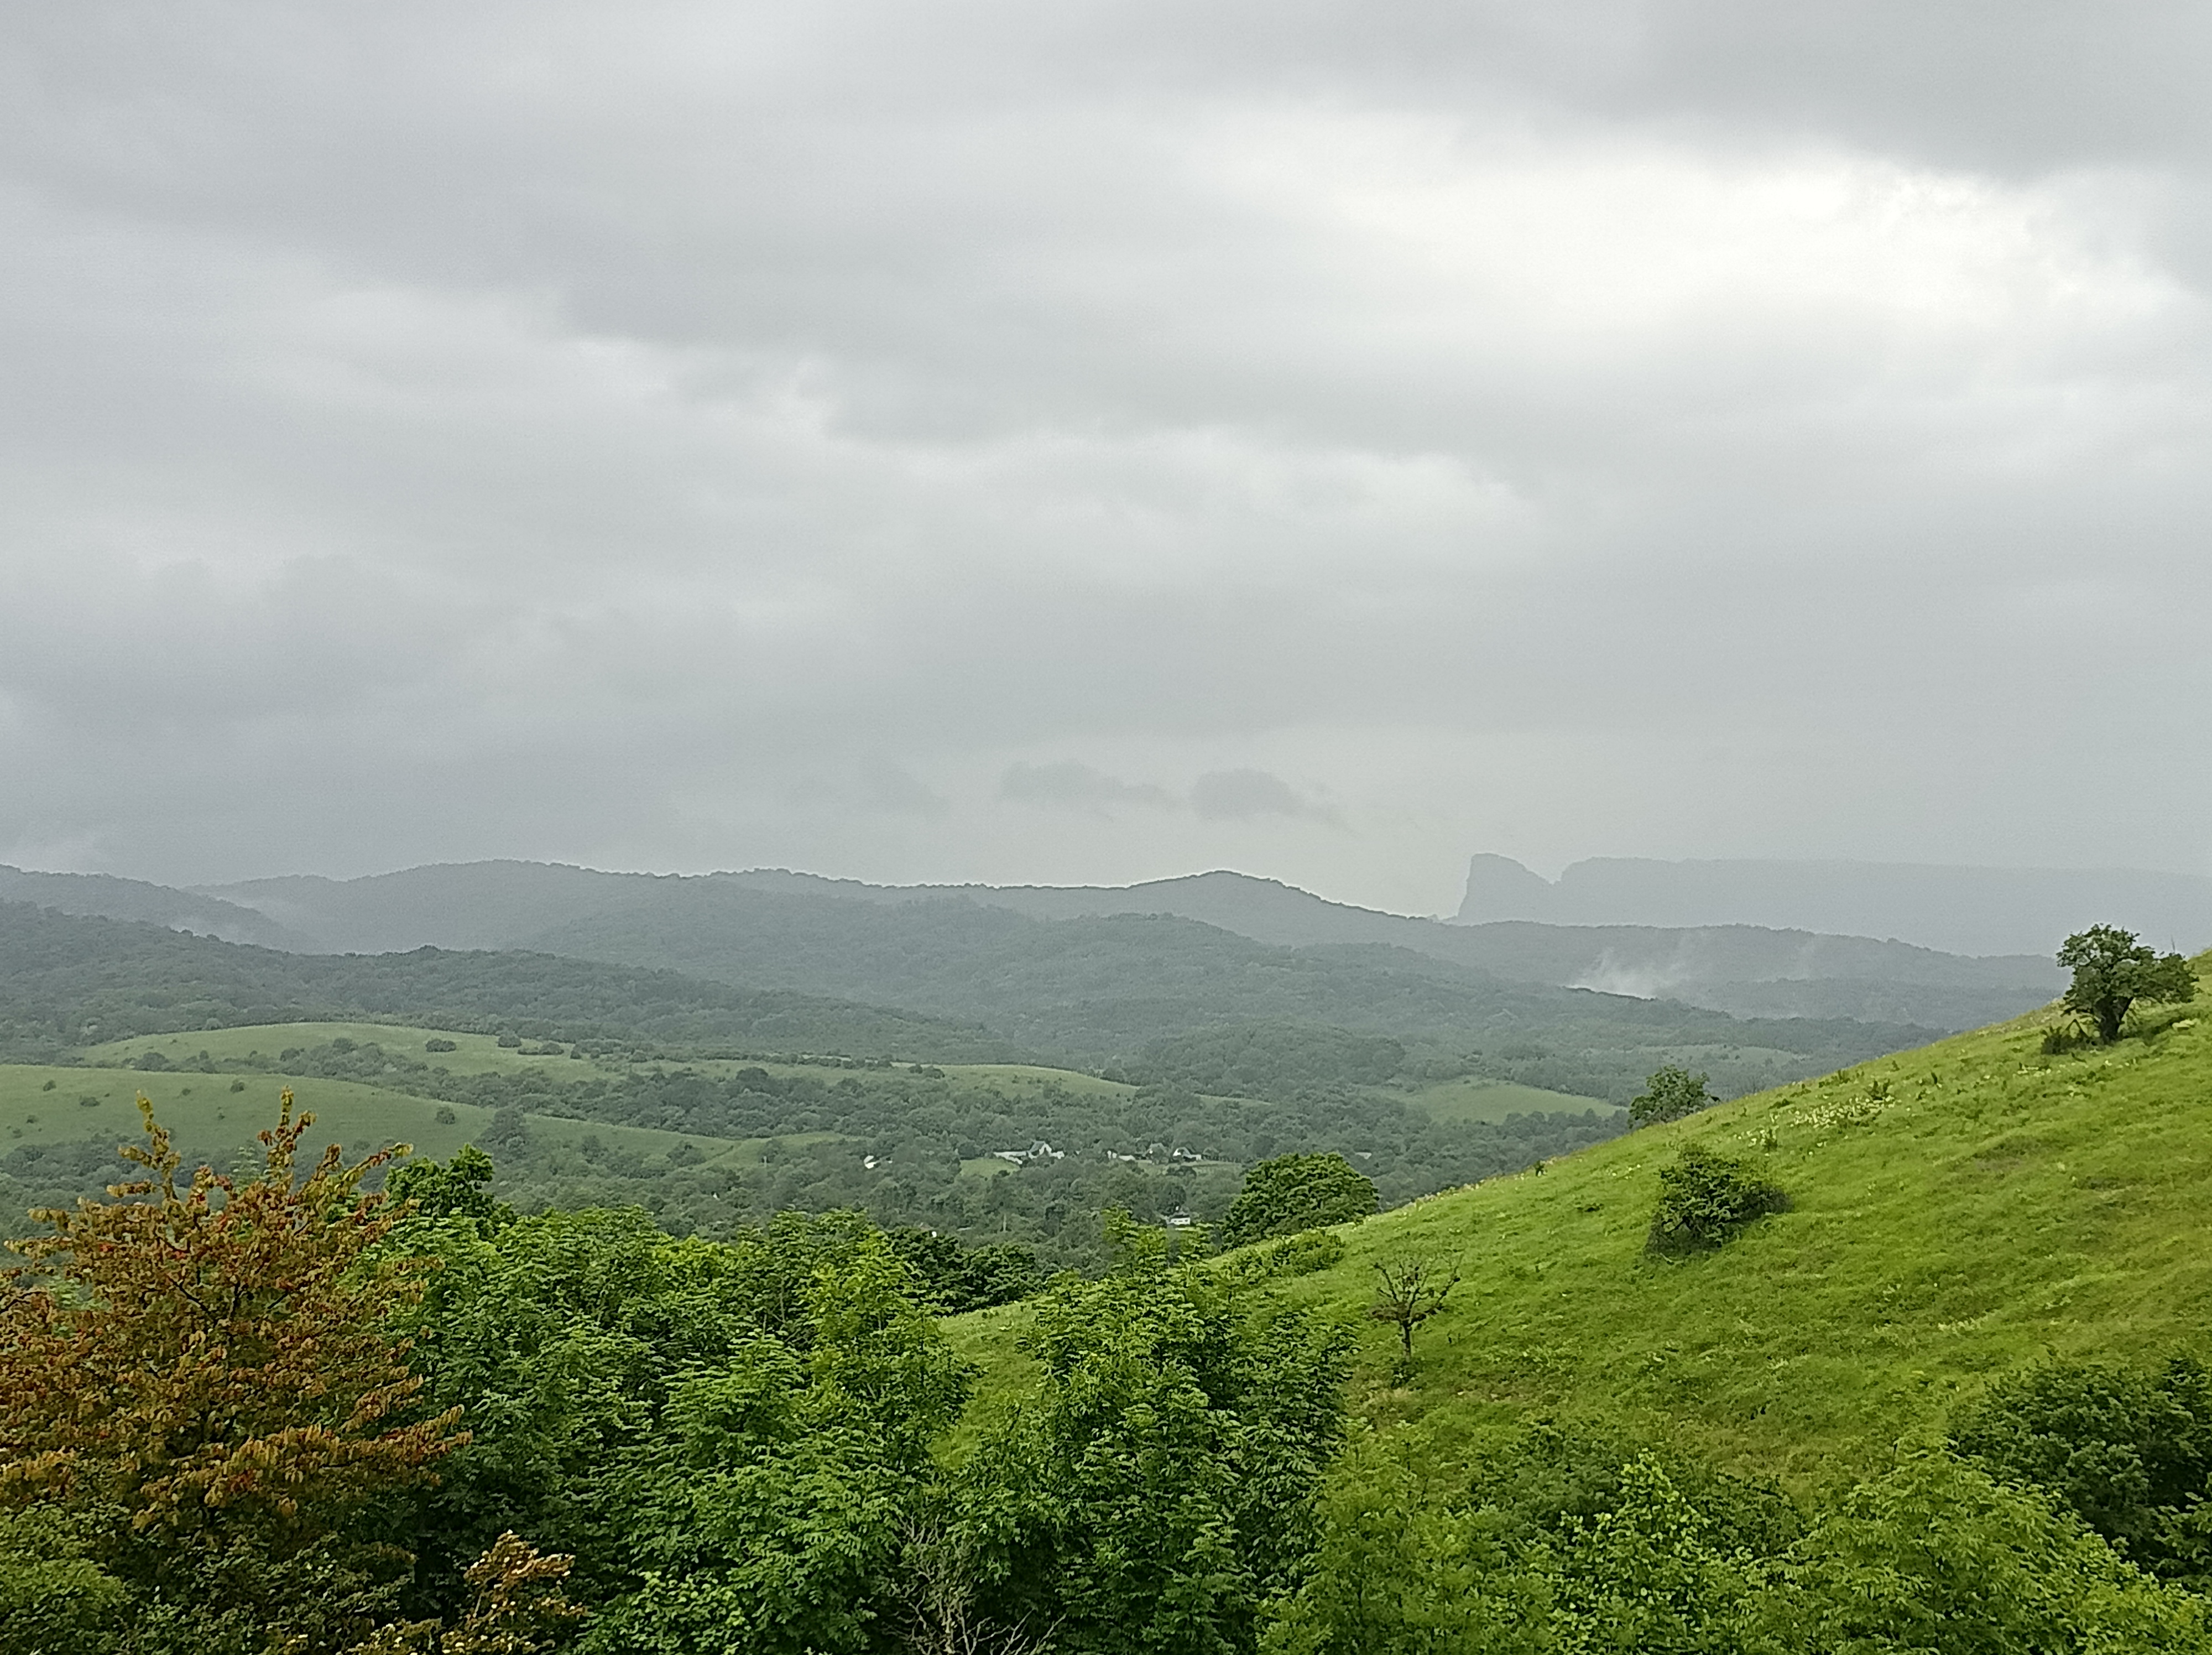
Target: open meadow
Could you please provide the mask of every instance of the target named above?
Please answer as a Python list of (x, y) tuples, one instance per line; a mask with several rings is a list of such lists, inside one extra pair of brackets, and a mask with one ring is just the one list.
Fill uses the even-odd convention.
[[(1427, 1198), (1339, 1231), (1348, 1250), (1332, 1268), (1268, 1288), (1286, 1304), (1315, 1306), (1358, 1337), (1356, 1409), (1441, 1476), (1462, 1475), (1499, 1435), (1547, 1415), (1602, 1421), (1680, 1443), (1735, 1470), (1806, 1486), (1878, 1466), (1900, 1439), (1930, 1432), (1994, 1377), (2047, 1355), (2148, 1362), (2179, 1348), (2203, 1349), (2212, 1298), (2203, 1191), (2212, 1185), (2212, 1026), (2187, 1007), (2153, 1012), (2118, 1045), (2045, 1053), (2046, 1013), (1743, 1098), (1582, 1150), (1540, 1168)], [(1644, 1250), (1662, 1165), (1692, 1143), (1763, 1159), (1793, 1203), (1716, 1251), (1669, 1260)], [(1377, 1263), (1412, 1256), (1434, 1260), (1461, 1276), (1443, 1311), (1419, 1330), (1411, 1382), (1394, 1383), (1392, 1329), (1370, 1318)], [(1015, 1345), (1029, 1311), (1016, 1305), (956, 1323), (960, 1344), (984, 1373), (983, 1415), (1030, 1370)]]

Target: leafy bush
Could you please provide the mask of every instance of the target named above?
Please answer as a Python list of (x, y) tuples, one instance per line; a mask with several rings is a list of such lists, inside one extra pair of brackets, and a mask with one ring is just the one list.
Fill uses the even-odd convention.
[(2212, 1472), (2212, 1376), (2193, 1358), (2176, 1355), (2158, 1373), (2143, 1372), (2095, 1362), (2043, 1365), (1997, 1383), (1960, 1424), (1952, 1440), (1960, 1452), (1977, 1458), (2000, 1477), (2035, 1484), (2063, 1502), (2081, 1519), (2144, 1567), (2200, 1585), (2212, 1576), (2212, 1533), (2197, 1512)]
[(1287, 1236), (1240, 1255), (1231, 1263), (1231, 1272), (1237, 1280), (1249, 1283), (1304, 1276), (1331, 1267), (1343, 1259), (1347, 1250), (1342, 1239), (1328, 1230), (1318, 1229)]
[(433, 1037), (424, 1042), (424, 1050), (434, 1053), (451, 1053), (458, 1050), (458, 1043), (447, 1038)]
[(1363, 1219), (1378, 1209), (1377, 1187), (1338, 1153), (1293, 1153), (1258, 1162), (1247, 1171), (1242, 1189), (1225, 1217), (1220, 1235), (1224, 1244), (1233, 1247), (1270, 1238)]
[(884, 1231), (885, 1240), (923, 1285), (929, 1303), (945, 1313), (954, 1314), (1019, 1300), (1042, 1287), (1046, 1276), (1032, 1249), (1016, 1244), (997, 1244), (970, 1249), (949, 1235), (913, 1226), (902, 1226)]
[(1936, 1450), (1908, 1451), (1889, 1475), (1856, 1487), (1824, 1514), (1752, 1606), (1753, 1647), (1792, 1655), (1826, 1655), (1840, 1651), (1972, 1652), (1974, 1655), (2044, 1655), (2044, 1652), (2204, 1650), (2206, 1635), (2203, 1600), (2149, 1579), (2033, 1491), (1998, 1482), (1982, 1469)]
[(1692, 1144), (1684, 1147), (1674, 1162), (1660, 1171), (1661, 1193), (1647, 1240), (1647, 1250), (1656, 1253), (1680, 1253), (1717, 1247), (1759, 1216), (1788, 1210), (1790, 1198), (1781, 1188), (1765, 1178), (1755, 1163)]

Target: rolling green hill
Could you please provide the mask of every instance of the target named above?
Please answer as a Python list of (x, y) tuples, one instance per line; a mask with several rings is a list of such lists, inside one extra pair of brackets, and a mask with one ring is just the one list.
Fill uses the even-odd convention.
[(575, 1039), (600, 1036), (654, 1045), (738, 1047), (750, 1050), (897, 1053), (915, 1059), (997, 1061), (1032, 1055), (975, 1026), (786, 989), (737, 988), (665, 970), (521, 952), (453, 952), (427, 947), (410, 953), (369, 956), (296, 954), (173, 931), (158, 925), (88, 917), (0, 899), (0, 1055), (36, 1057), (133, 1036), (284, 1022), (362, 1019)]
[[(1318, 1306), (1358, 1336), (1358, 1410), (1449, 1480), (1465, 1474), (1487, 1443), (1547, 1415), (1608, 1422), (1632, 1434), (1674, 1441), (1729, 1469), (1804, 1486), (1869, 1470), (1901, 1436), (1933, 1427), (1990, 1379), (2047, 1354), (2139, 1362), (2203, 1343), (2212, 1287), (2203, 1191), (2212, 1184), (2212, 1030), (2188, 1007), (2154, 1012), (2118, 1046), (2046, 1055), (2043, 1013), (1750, 1097), (1577, 1153), (1542, 1169), (1437, 1196), (1341, 1231), (1348, 1252), (1334, 1268), (1272, 1288), (1290, 1303)], [(1692, 1142), (1764, 1158), (1794, 1202), (1716, 1252), (1668, 1261), (1643, 1250), (1662, 1165)], [(1444, 1311), (1421, 1330), (1413, 1381), (1391, 1383), (1391, 1330), (1369, 1319), (1376, 1261), (1412, 1253), (1456, 1264), (1462, 1276)], [(1018, 1307), (963, 1319), (958, 1335), (990, 1377), (981, 1409), (1020, 1381), (1026, 1364), (1013, 1347), (1024, 1312)]]
[[(28, 1234), (31, 1207), (64, 1205), (135, 1174), (118, 1154), (118, 1145), (141, 1141), (135, 1098), (146, 1095), (188, 1163), (231, 1170), (258, 1158), (252, 1135), (274, 1120), (280, 1091), (293, 1089), (297, 1108), (315, 1115), (312, 1144), (338, 1143), (351, 1159), (398, 1143), (419, 1154), (444, 1160), (467, 1142), (497, 1144), (504, 1163), (500, 1193), (525, 1209), (603, 1203), (645, 1205), (678, 1228), (726, 1228), (752, 1212), (729, 1201), (727, 1193), (780, 1158), (804, 1155), (833, 1136), (817, 1132), (738, 1138), (525, 1112), (501, 1121), (496, 1110), (465, 1101), (446, 1101), (361, 1082), (307, 1074), (257, 1050), (276, 1034), (297, 1039), (300, 1025), (235, 1031), (239, 1061), (254, 1065), (245, 1073), (179, 1068), (154, 1072), (109, 1063), (66, 1066), (0, 1065), (0, 1235)], [(131, 1056), (141, 1056), (151, 1042), (133, 1042)], [(195, 1036), (196, 1050), (222, 1038)]]

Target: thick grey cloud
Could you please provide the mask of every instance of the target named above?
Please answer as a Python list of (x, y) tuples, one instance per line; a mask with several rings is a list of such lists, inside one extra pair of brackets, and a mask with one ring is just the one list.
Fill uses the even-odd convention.
[(1000, 794), (1002, 798), (1046, 806), (1079, 809), (1096, 813), (1109, 813), (1117, 807), (1133, 806), (1154, 809), (1176, 807), (1182, 802), (1164, 788), (1153, 784), (1130, 782), (1074, 760), (1038, 764), (1019, 760), (1009, 767), (1000, 779)]
[(1191, 806), (1201, 818), (1216, 820), (1240, 820), (1272, 816), (1291, 819), (1340, 824), (1341, 817), (1331, 806), (1304, 797), (1279, 777), (1262, 770), (1240, 768), (1207, 772), (1198, 778), (1192, 789)]
[[(507, 854), (665, 868), (773, 863), (889, 879), (1120, 879), (1238, 864), (1369, 902), (1438, 910), (1478, 846), (1550, 867), (1587, 854), (1821, 855), (2212, 867), (2212, 780), (2185, 732), (2212, 684), (2212, 118), (2195, 84), (2212, 24), (2185, 5), (1322, 4), (388, 5), (84, 4), (0, 10), (0, 860), (188, 880)], [(1207, 808), (1226, 775), (1273, 777), (1299, 808)]]

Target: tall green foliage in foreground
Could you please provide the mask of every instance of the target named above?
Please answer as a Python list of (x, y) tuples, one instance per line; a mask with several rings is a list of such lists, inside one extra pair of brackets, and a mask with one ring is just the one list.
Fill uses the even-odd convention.
[(575, 1555), (580, 1593), (599, 1610), (584, 1640), (592, 1651), (852, 1652), (968, 1647), (961, 1640), (996, 1637), (1006, 1649), (1048, 1633), (1059, 1650), (1200, 1652), (1250, 1648), (1261, 1604), (1294, 1582), (1311, 1540), (1310, 1512), (1340, 1419), (1341, 1341), (1306, 1316), (1276, 1313), (1199, 1263), (1170, 1259), (1164, 1233), (1121, 1221), (1119, 1264), (1100, 1282), (1064, 1277), (1036, 1303), (1039, 1390), (952, 1476), (931, 1455), (967, 1397), (967, 1378), (921, 1305), (921, 1286), (898, 1250), (857, 1214), (786, 1218), (732, 1244), (668, 1238), (635, 1213), (427, 1220), (403, 1239), (445, 1259), (410, 1323), (434, 1400), (459, 1406), (477, 1433), (420, 1510), (422, 1589), (441, 1601), (487, 1535), (514, 1524)]
[(2176, 1354), (2160, 1372), (2145, 1372), (2101, 1362), (2044, 1363), (2000, 1382), (1957, 1423), (1953, 1445), (1987, 1464), (1996, 1475), (2041, 1486), (2139, 1565), (2203, 1590), (2212, 1580), (2212, 1375), (2193, 1357)]
[(1314, 1502), (1341, 1430), (1345, 1339), (1321, 1320), (1249, 1299), (1218, 1272), (1170, 1259), (1165, 1235), (1118, 1220), (1116, 1268), (1097, 1284), (1063, 1279), (1037, 1305), (1031, 1347), (1044, 1372), (1037, 1395), (988, 1439), (958, 1490), (981, 1542), (976, 1597), (995, 1624), (1049, 1635), (1056, 1649), (1127, 1655), (1195, 1655), (1251, 1648), (1262, 1606), (1295, 1585), (1314, 1539)]
[(1983, 1469), (1931, 1446), (1903, 1450), (1889, 1471), (1850, 1488), (1803, 1521), (1792, 1521), (1779, 1500), (1639, 1451), (1595, 1487), (1595, 1510), (1561, 1485), (1556, 1464), (1524, 1446), (1520, 1474), (1442, 1496), (1378, 1451), (1333, 1491), (1316, 1568), (1272, 1617), (1263, 1646), (1274, 1655), (1833, 1655), (1833, 1652), (1939, 1652), (1942, 1655), (2138, 1655), (2212, 1648), (2204, 1600), (2139, 1572), (2039, 1490), (1999, 1482)]
[(331, 1152), (302, 1182), (291, 1164), (304, 1120), (276, 1130), (263, 1177), (175, 1183), (176, 1156), (155, 1128), (149, 1183), (55, 1220), (59, 1235), (37, 1250), (64, 1281), (18, 1274), (0, 1304), (0, 1655), (532, 1655), (571, 1645), (592, 1654), (850, 1655), (981, 1647), (1206, 1653), (1251, 1649), (1264, 1604), (1295, 1585), (1314, 1539), (1313, 1506), (1341, 1420), (1342, 1341), (1307, 1315), (1272, 1311), (1263, 1292), (1170, 1253), (1165, 1234), (1115, 1217), (1120, 1263), (1099, 1282), (1063, 1277), (1037, 1304), (1038, 1391), (956, 1473), (937, 1457), (969, 1396), (969, 1376), (930, 1315), (931, 1289), (900, 1247), (858, 1214), (789, 1214), (726, 1243), (670, 1237), (635, 1210), (518, 1215), (484, 1196), (489, 1163), (416, 1164), (380, 1198)]

